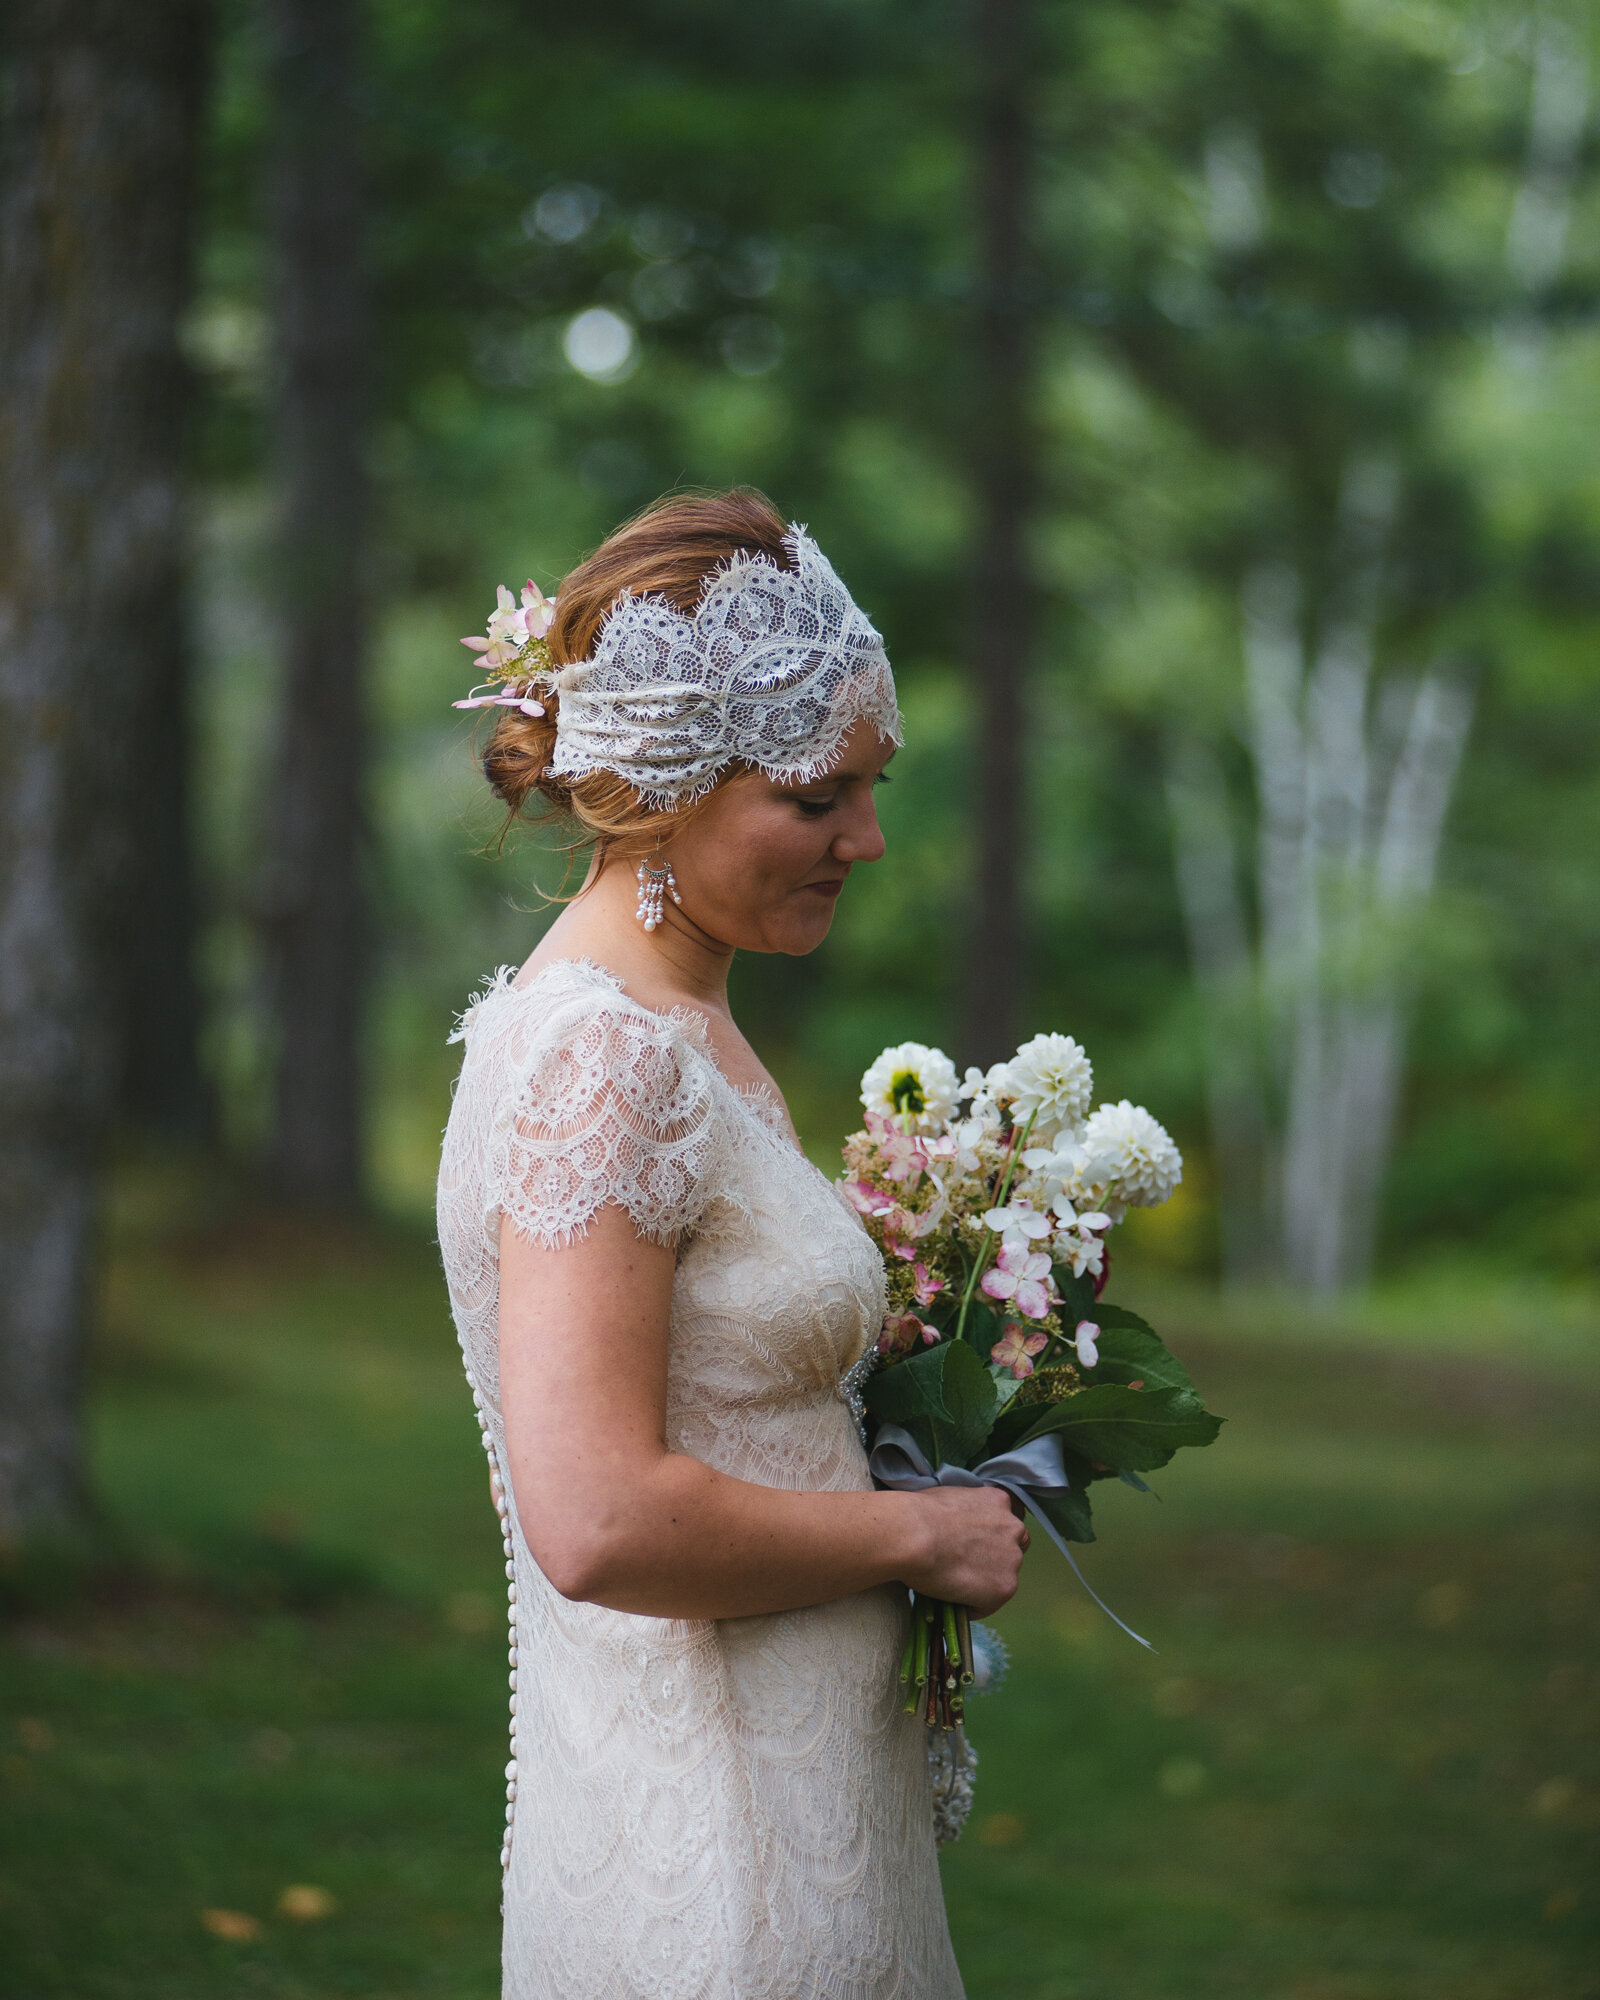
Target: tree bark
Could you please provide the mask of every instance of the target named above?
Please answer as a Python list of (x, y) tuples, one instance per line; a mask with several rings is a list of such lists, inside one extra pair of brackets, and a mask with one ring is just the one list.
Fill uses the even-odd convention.
[(364, 461), (366, 316), (362, 263), (362, 200), (357, 111), (358, 11), (352, 0), (270, 0), (278, 137), (271, 213), (276, 258), (277, 434), (281, 457), (282, 515), (279, 580), (286, 672), (262, 889), (265, 944), (279, 1040), (274, 1122), (268, 1166), (276, 1191), (299, 1204), (344, 1206), (358, 1200), (361, 1180), (360, 1036), (366, 955), (363, 865), (363, 558), (367, 505)]
[(178, 529), (171, 440), (183, 403), (174, 327), (181, 284), (182, 215), (193, 136), (202, 17), (198, 0), (12, 0), (2, 28), (6, 111), (0, 170), (0, 1271), (0, 1539), (81, 1526), (86, 1510), (81, 1417), (100, 1147), (114, 1106), (119, 976), (109, 944), (108, 900), (126, 892), (135, 731), (172, 609)]
[(1224, 1276), (1230, 1285), (1259, 1283), (1271, 1270), (1274, 1245), (1268, 1168), (1270, 1148), (1257, 978), (1239, 886), (1237, 852), (1221, 765), (1209, 745), (1176, 734), (1167, 749), (1167, 797), (1174, 838), (1177, 881), (1199, 1003), (1204, 1043), (1208, 1115), (1218, 1184)]
[(1025, 673), (1035, 614), (1035, 593), (1025, 544), (1035, 485), (1029, 404), (1031, 346), (1027, 270), (1027, 219), (1033, 171), (1029, 103), (1030, 0), (976, 0), (976, 64), (979, 80), (976, 180), (980, 283), (976, 333), (977, 385), (973, 466), (978, 518), (974, 571), (972, 662), (978, 703), (974, 901), (964, 968), (962, 1048), (969, 1060), (988, 1062), (1008, 1054), (1015, 1044), (1026, 956), (1022, 906), (1026, 756), (1024, 713)]
[(185, 502), (187, 422), (192, 402), (190, 374), (176, 336), (192, 292), (198, 140), (209, 62), (209, 0), (165, 0), (148, 16), (164, 109), (135, 193), (139, 210), (128, 219), (140, 252), (119, 292), (122, 312), (143, 319), (150, 329), (147, 359), (121, 405), (128, 449), (137, 459), (138, 504), (149, 531), (146, 557), (127, 578), (116, 648), (117, 671), (131, 680), (119, 861), (108, 906), (108, 938), (119, 1019), (116, 1051), (118, 1110), (134, 1129), (167, 1138), (203, 1141), (213, 1130), (211, 1093), (200, 1063), (201, 1005), (198, 982), (198, 900), (192, 832), (192, 661), (189, 618), (190, 547)]

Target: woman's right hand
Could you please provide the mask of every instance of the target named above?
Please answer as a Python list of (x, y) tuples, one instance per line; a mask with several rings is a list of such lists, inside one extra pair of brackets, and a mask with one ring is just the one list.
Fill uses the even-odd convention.
[(1022, 1557), (1029, 1544), (1029, 1535), (1010, 1496), (997, 1486), (931, 1487), (913, 1496), (925, 1519), (920, 1523), (927, 1533), (927, 1555), (903, 1580), (920, 1595), (966, 1606), (978, 1617), (990, 1616), (1015, 1594)]

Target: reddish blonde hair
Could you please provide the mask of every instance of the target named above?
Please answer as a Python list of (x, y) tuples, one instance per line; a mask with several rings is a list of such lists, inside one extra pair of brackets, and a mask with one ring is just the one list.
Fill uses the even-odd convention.
[[(711, 575), (739, 553), (758, 553), (785, 569), (795, 568), (783, 520), (766, 496), (747, 486), (719, 494), (666, 496), (617, 529), (559, 584), (557, 613), (547, 639), (553, 660), (564, 665), (589, 658), (607, 614), (624, 594), (659, 596), (685, 616), (694, 615)], [(542, 695), (546, 715), (530, 718), (517, 709), (500, 708), (481, 760), (492, 791), (508, 808), (504, 834), (519, 820), (563, 819), (571, 827), (574, 845), (596, 844), (644, 853), (668, 833), (686, 825), (709, 793), (674, 810), (646, 807), (634, 787), (618, 775), (598, 770), (572, 780), (552, 772), (560, 694)]]

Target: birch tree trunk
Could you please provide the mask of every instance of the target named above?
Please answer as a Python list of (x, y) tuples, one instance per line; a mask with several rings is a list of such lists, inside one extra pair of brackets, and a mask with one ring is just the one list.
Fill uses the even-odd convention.
[(1232, 1284), (1259, 1282), (1272, 1272), (1275, 1234), (1267, 1099), (1260, 1034), (1262, 1012), (1239, 879), (1237, 849), (1224, 777), (1211, 745), (1180, 736), (1168, 747), (1167, 798), (1175, 839), (1178, 889), (1199, 1001), (1206, 1054), (1207, 1108), (1219, 1188), (1224, 1268)]
[(973, 464), (978, 506), (972, 656), (979, 703), (977, 763), (974, 902), (964, 967), (962, 1047), (969, 1060), (988, 1062), (1007, 1054), (1015, 1044), (1026, 945), (1021, 907), (1026, 769), (1024, 681), (1036, 607), (1025, 541), (1035, 482), (1027, 419), (1031, 368), (1026, 253), (1032, 141), (1029, 123), (1030, 0), (976, 0), (976, 65), (980, 83), (977, 153), (977, 202), (980, 278), (977, 342), (978, 384)]
[(1282, 567), (1259, 571), (1246, 583), (1242, 612), (1257, 813), (1255, 836), (1259, 924), (1252, 944), (1238, 887), (1239, 854), (1217, 760), (1206, 745), (1179, 741), (1170, 752), (1168, 786), (1180, 891), (1204, 1021), (1210, 1118), (1222, 1193), (1226, 1271), (1235, 1283), (1274, 1273), (1297, 1288), (1322, 1295), (1361, 1284), (1371, 1265), (1382, 1175), (1392, 1140), (1417, 923), (1432, 889), (1445, 815), (1470, 721), (1471, 702), (1460, 680), (1441, 664), (1411, 683), (1393, 677), (1372, 703), (1372, 631), (1388, 482), (1368, 467), (1346, 483), (1357, 495), (1344, 533), (1353, 581), (1325, 612), (1308, 662), (1299, 581)]
[(91, 1292), (99, 1151), (115, 1100), (118, 969), (106, 947), (109, 903), (129, 882), (130, 802), (141, 777), (129, 754), (174, 622), (178, 573), (175, 460), (183, 406), (175, 338), (198, 79), (200, 8), (193, 0), (151, 0), (136, 10), (109, 0), (13, 0), (2, 26), (6, 98), (0, 176), (0, 1272), (0, 1541), (81, 1525), (86, 1513), (81, 1404)]
[(278, 383), (276, 414), (283, 490), (279, 580), (286, 678), (261, 883), (265, 942), (278, 1036), (278, 1065), (269, 1168), (274, 1187), (290, 1201), (343, 1206), (359, 1199), (362, 1155), (361, 1027), (366, 959), (363, 847), (366, 472), (365, 467), (366, 325), (357, 94), (358, 10), (353, 0), (270, 0), (278, 139), (273, 195)]
[[(1205, 1028), (1209, 1110), (1223, 1196), (1225, 1261), (1231, 1278), (1252, 1278), (1262, 1229), (1277, 1237), (1273, 1264), (1289, 1284), (1323, 1295), (1363, 1283), (1371, 1267), (1384, 1168), (1393, 1141), (1417, 924), (1432, 890), (1444, 821), (1472, 716), (1461, 676), (1439, 661), (1411, 683), (1392, 677), (1373, 700), (1374, 648), (1397, 475), (1380, 460), (1350, 462), (1331, 572), (1345, 581), (1315, 605), (1304, 602), (1301, 577), (1284, 566), (1262, 566), (1245, 581), (1241, 614), (1256, 811), (1257, 937), (1250, 942), (1237, 886), (1238, 855), (1214, 759), (1203, 745), (1176, 742), (1169, 758), (1168, 792), (1180, 890)], [(1587, 39), (1580, 9), (1549, 3), (1528, 12), (1530, 87), (1525, 161), (1506, 230), (1506, 273), (1517, 307), (1501, 331), (1504, 358), (1524, 373), (1539, 366), (1545, 342), (1536, 307), (1560, 275), (1591, 100)], [(1263, 213), (1258, 162), (1235, 136), (1214, 162), (1234, 234)], [(1238, 1029), (1258, 1009), (1260, 1066), (1252, 1071)], [(1268, 1199), (1258, 1197), (1252, 1137), (1263, 1134)]]

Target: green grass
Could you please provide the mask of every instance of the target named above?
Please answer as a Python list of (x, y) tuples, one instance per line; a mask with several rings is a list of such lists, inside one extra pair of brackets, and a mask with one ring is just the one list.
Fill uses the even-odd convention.
[[(982, 1770), (974, 1824), (944, 1860), (952, 1923), (972, 2000), (1577, 2000), (1598, 1993), (1592, 1863), (1597, 1821), (1593, 1453), (1600, 1389), (1583, 1314), (1538, 1316), (1540, 1338), (1521, 1343), (1504, 1313), (1480, 1334), (1371, 1311), (1346, 1325), (1255, 1305), (1238, 1318), (1172, 1293), (1162, 1323), (1229, 1424), (1219, 1445), (1162, 1475), (1160, 1504), (1114, 1488), (1099, 1506), (1104, 1539), (1083, 1558), (1096, 1587), (1161, 1650), (1151, 1659), (1099, 1617), (1048, 1548), (1031, 1557), (1023, 1592), (998, 1622), (1014, 1649), (1010, 1686), (973, 1706)], [(99, 1489), (131, 1557), (82, 1589), (32, 1590), (0, 1640), (0, 1991), (8, 2000), (487, 1999), (495, 1993), (505, 1686), (499, 1552), (479, 1446), (430, 1251), (407, 1238), (317, 1242), (264, 1232), (184, 1254), (127, 1253), (113, 1270), (94, 1424)], [(278, 1914), (283, 1889), (321, 1887), (338, 1907), (312, 1922)], [(253, 1918), (253, 1938), (219, 1939), (202, 1925), (207, 1909)]]

